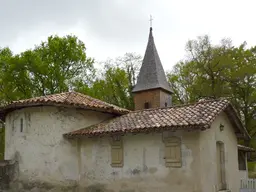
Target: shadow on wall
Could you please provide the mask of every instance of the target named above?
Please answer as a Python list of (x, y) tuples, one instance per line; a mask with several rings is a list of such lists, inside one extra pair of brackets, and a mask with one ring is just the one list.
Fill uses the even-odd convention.
[(18, 162), (14, 160), (0, 160), (0, 190), (9, 189), (10, 185), (10, 183), (16, 179), (18, 175)]
[(4, 151), (5, 145), (4, 147), (5, 141), (5, 130), (1, 122), (1, 119), (0, 122), (0, 160), (3, 160), (4, 158)]

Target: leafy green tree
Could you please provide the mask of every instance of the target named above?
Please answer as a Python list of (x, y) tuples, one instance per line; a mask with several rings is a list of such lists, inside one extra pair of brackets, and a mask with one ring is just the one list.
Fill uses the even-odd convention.
[(67, 37), (50, 36), (46, 42), (42, 42), (39, 46), (36, 46), (34, 50), (29, 50), (21, 54), (21, 58), (22, 62), (26, 64), (32, 84), (33, 89), (34, 91), (33, 95), (41, 95), (50, 94), (68, 91), (72, 82), (77, 78), (83, 76), (83, 80), (90, 76), (93, 72), (93, 59), (87, 57), (86, 52), (85, 44), (76, 37), (68, 35)]
[(134, 107), (133, 99), (132, 94), (132, 89), (136, 82), (136, 78), (138, 74), (140, 68), (141, 62), (141, 56), (137, 54), (133, 53), (126, 53), (123, 57), (119, 57), (114, 60), (108, 60), (102, 63), (103, 69), (98, 75), (95, 80), (88, 84), (83, 82), (83, 80), (77, 80), (74, 85), (74, 89), (77, 91), (82, 92), (91, 96), (122, 107), (129, 109), (133, 109)]
[(9, 48), (5, 48), (0, 51), (0, 95), (1, 103), (4, 103), (9, 102), (13, 100), (20, 99), (31, 96), (28, 91), (29, 87), (29, 79), (28, 74), (26, 70), (26, 66), (22, 63), (21, 63), (18, 55), (14, 56), (10, 50)]
[(1, 92), (0, 97), (4, 103), (14, 100), (62, 92), (68, 91), (71, 87), (73, 81), (77, 78), (83, 77), (84, 80), (88, 80), (93, 76), (94, 72), (93, 59), (88, 57), (87, 58), (85, 44), (76, 37), (68, 35), (64, 37), (50, 36), (45, 43), (44, 41), (33, 49), (28, 50), (18, 55), (12, 55), (12, 52), (7, 48), (0, 50), (0, 88)]
[(9, 97), (9, 94), (7, 93), (8, 89), (7, 88), (7, 84), (10, 83), (5, 81), (5, 80), (9, 71), (11, 67), (9, 62), (12, 57), (12, 53), (10, 49), (8, 48), (3, 48), (1, 49), (0, 50), (0, 100), (1, 104), (3, 104), (5, 100), (5, 99)]
[(246, 43), (244, 43), (237, 48), (233, 48), (231, 53), (229, 54), (232, 59), (232, 67), (226, 69), (226, 73), (225, 77), (227, 82), (228, 82), (231, 89), (231, 95), (232, 101), (237, 110), (240, 112), (239, 114), (243, 121), (250, 134), (254, 137), (256, 133), (256, 121), (254, 117), (256, 110), (256, 46), (248, 49), (246, 47)]
[(197, 78), (197, 74), (192, 70), (196, 67), (194, 62), (185, 62), (181, 61), (175, 65), (172, 71), (172, 72), (167, 73), (167, 77), (173, 92), (173, 96), (172, 100), (173, 104), (183, 104), (195, 101), (199, 96), (199, 94), (193, 94), (197, 92), (192, 89), (195, 87), (194, 86), (194, 82), (195, 82)]
[(226, 68), (229, 67), (230, 63), (228, 54), (231, 47), (231, 42), (228, 40), (222, 40), (221, 45), (215, 46), (212, 45), (208, 36), (202, 36), (204, 37), (199, 37), (197, 41), (193, 40), (188, 42), (186, 48), (188, 52), (191, 59), (189, 60), (191, 73), (193, 73), (195, 78), (194, 79), (195, 83), (190, 90), (194, 92), (192, 94), (198, 98), (203, 97), (213, 97), (215, 98), (223, 96), (227, 94), (229, 90), (229, 86), (223, 82), (223, 78), (222, 78)]
[(193, 102), (203, 97), (214, 97), (212, 98), (226, 97), (230, 98), (238, 113), (243, 121), (245, 126), (253, 137), (256, 133), (256, 123), (253, 117), (255, 113), (256, 103), (256, 60), (255, 47), (247, 49), (244, 43), (238, 48), (232, 46), (230, 40), (226, 39), (222, 40), (220, 45), (212, 45), (208, 36), (203, 36), (195, 40), (189, 41), (186, 46), (186, 48), (188, 55), (187, 59), (178, 63), (172, 72), (168, 74), (168, 78), (172, 86), (174, 93), (174, 103), (184, 103)]
[(105, 72), (104, 76), (104, 80), (102, 79), (97, 79), (94, 84), (93, 87), (93, 92), (94, 96), (105, 101), (122, 107), (129, 108), (131, 107), (130, 99), (128, 93), (129, 95), (129, 85), (128, 76), (126, 72), (122, 69), (118, 67), (109, 67)]

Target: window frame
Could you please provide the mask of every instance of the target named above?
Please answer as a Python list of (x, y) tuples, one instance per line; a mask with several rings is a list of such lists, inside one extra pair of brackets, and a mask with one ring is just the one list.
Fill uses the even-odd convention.
[(149, 109), (150, 107), (150, 102), (145, 102), (144, 105), (144, 109)]
[(20, 132), (23, 133), (24, 131), (24, 122), (23, 118), (20, 118)]
[[(168, 167), (178, 168), (182, 167), (182, 155), (181, 142), (181, 138), (175, 136), (171, 136), (169, 137), (164, 139), (165, 149), (164, 156), (165, 162), (165, 166)], [(174, 154), (178, 156), (176, 157), (173, 158), (172, 155), (174, 155)]]
[(239, 150), (238, 151), (238, 165), (239, 171), (246, 171), (247, 170), (246, 163), (246, 152)]
[[(116, 136), (114, 137), (112, 137), (110, 142), (111, 146), (111, 154), (110, 152), (111, 158), (111, 166), (114, 167), (123, 167), (123, 161), (124, 157), (123, 152), (123, 142), (121, 138), (122, 137)], [(117, 159), (114, 159), (114, 156), (118, 156)]]

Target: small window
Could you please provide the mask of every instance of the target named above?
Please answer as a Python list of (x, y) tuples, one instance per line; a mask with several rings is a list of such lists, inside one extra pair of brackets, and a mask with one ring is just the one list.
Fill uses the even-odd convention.
[(20, 132), (23, 132), (23, 118), (21, 118), (20, 121)]
[(123, 165), (123, 146), (121, 138), (112, 138), (111, 145), (111, 166), (114, 167), (122, 167)]
[(145, 109), (149, 109), (150, 107), (150, 106), (149, 102), (145, 102), (147, 103), (144, 103), (144, 107)]
[(246, 170), (246, 153), (242, 151), (239, 150), (238, 153), (238, 158), (239, 166), (239, 170)]
[(176, 137), (170, 137), (165, 140), (165, 163), (166, 167), (181, 167), (182, 165), (181, 147), (181, 143), (180, 138)]
[(167, 107), (167, 102), (165, 102), (165, 107)]

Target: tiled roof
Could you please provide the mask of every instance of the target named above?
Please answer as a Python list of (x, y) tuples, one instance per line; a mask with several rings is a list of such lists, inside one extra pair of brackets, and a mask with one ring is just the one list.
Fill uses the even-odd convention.
[[(234, 110), (230, 104), (227, 100), (222, 99), (220, 100), (211, 100), (201, 101), (194, 104), (165, 108), (150, 109), (138, 111), (131, 112), (127, 114), (101, 123), (90, 127), (85, 128), (65, 134), (66, 137), (81, 136), (85, 135), (88, 136), (98, 135), (110, 133), (129, 133), (146, 132), (168, 130), (186, 130), (190, 131), (195, 130), (204, 130), (210, 128), (211, 124), (218, 115), (223, 111), (228, 111), (228, 113), (234, 113)], [(236, 127), (239, 129), (238, 132), (247, 133), (243, 126), (236, 123)]]
[(119, 107), (102, 101), (83, 94), (76, 92), (65, 92), (63, 93), (49, 95), (38, 97), (22, 100), (15, 101), (5, 106), (1, 107), (0, 108), (0, 113), (1, 119), (7, 113), (11, 111), (16, 109), (34, 106), (57, 106), (70, 107), (86, 109), (90, 109), (92, 110), (104, 112), (111, 113), (119, 115), (128, 113), (129, 111), (125, 109)]
[(238, 149), (242, 151), (253, 152), (256, 150), (254, 149), (253, 148), (242, 145), (238, 145)]
[(152, 28), (150, 28), (150, 32), (148, 40), (148, 42), (146, 50), (138, 78), (137, 83), (134, 88), (132, 92), (137, 92), (150, 89), (161, 88), (169, 92), (172, 92), (168, 83), (166, 77), (162, 64), (155, 45), (153, 36), (152, 32)]

